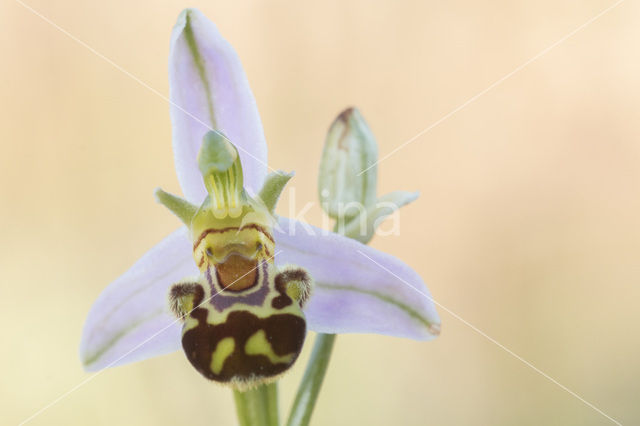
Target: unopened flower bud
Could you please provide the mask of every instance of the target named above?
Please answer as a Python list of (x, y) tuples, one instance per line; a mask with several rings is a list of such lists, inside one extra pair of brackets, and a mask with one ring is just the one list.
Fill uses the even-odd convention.
[(403, 191), (395, 191), (378, 198), (376, 193), (377, 173), (377, 145), (373, 134), (362, 116), (356, 108), (349, 108), (341, 113), (332, 124), (328, 133), (320, 166), (319, 191), (322, 208), (328, 215), (336, 220), (334, 231), (367, 244), (371, 240), (382, 221), (399, 208), (417, 199), (418, 193)]
[(365, 210), (374, 204), (376, 200), (376, 190), (377, 170), (375, 164), (377, 160), (377, 145), (371, 130), (358, 110), (354, 108), (349, 108), (341, 113), (332, 124), (327, 135), (320, 167), (319, 180), (319, 191), (322, 207), (329, 216), (335, 219), (343, 219), (361, 214), (360, 210)]

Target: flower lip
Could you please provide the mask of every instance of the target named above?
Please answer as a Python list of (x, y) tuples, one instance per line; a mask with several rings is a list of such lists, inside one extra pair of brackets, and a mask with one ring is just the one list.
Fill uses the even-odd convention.
[(238, 257), (248, 260), (256, 260), (260, 252), (258, 249), (251, 250), (245, 243), (233, 243), (212, 252), (209, 256), (214, 265), (218, 265), (223, 264)]
[(228, 254), (224, 261), (216, 264), (216, 272), (220, 285), (224, 291), (238, 292), (246, 290), (256, 285), (258, 280), (258, 262), (257, 258), (248, 258), (238, 253), (234, 252)]

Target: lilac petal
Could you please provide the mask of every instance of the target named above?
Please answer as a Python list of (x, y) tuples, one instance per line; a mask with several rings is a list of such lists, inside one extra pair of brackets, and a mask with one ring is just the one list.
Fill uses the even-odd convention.
[(186, 9), (179, 16), (171, 37), (169, 64), (171, 115), (173, 127), (173, 141), (176, 169), (184, 195), (191, 201), (199, 204), (205, 198), (206, 193), (197, 164), (197, 156), (205, 133), (212, 129), (221, 131), (238, 148), (243, 166), (245, 187), (252, 193), (258, 193), (266, 174), (267, 149), (257, 106), (238, 56), (232, 47), (220, 34), (215, 25), (196, 9)]
[[(440, 322), (430, 295), (419, 276), (409, 267), (397, 259), (353, 240), (293, 220), (281, 218), (275, 232), (278, 263), (290, 263), (306, 267), (312, 275), (316, 284), (305, 310), (310, 329), (326, 333), (374, 333), (425, 340), (435, 337), (438, 333)], [(184, 278), (198, 273), (191, 254), (191, 242), (186, 228), (182, 228), (166, 238), (148, 252), (123, 275), (105, 289), (91, 308), (83, 332), (80, 355), (86, 370), (93, 371), (141, 360), (180, 349), (181, 324), (170, 313), (167, 297), (169, 287)]]
[(277, 259), (278, 264), (292, 263), (307, 268), (316, 283), (305, 311), (309, 327), (313, 330), (324, 333), (374, 333), (423, 340), (431, 339), (439, 335), (440, 321), (430, 294), (419, 275), (400, 260), (353, 240), (291, 219), (281, 218), (275, 231)]
[(92, 371), (128, 363), (171, 352), (180, 348), (181, 325), (169, 311), (167, 296), (170, 285), (188, 276), (198, 274), (191, 254), (192, 250), (187, 228), (182, 228), (170, 235), (150, 250), (123, 275), (110, 284), (101, 294), (90, 310), (84, 327), (80, 350), (80, 356), (86, 369)]

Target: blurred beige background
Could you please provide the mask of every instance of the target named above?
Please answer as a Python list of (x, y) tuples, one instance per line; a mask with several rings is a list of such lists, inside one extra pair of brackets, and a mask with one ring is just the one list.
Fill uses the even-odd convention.
[[(381, 192), (400, 189), (421, 191), (420, 200), (401, 211), (401, 235), (375, 239), (372, 244), (405, 260), (422, 274), (436, 300), (624, 424), (640, 423), (640, 285), (640, 4), (627, 0), (379, 165)], [(177, 221), (152, 200), (155, 186), (179, 192), (172, 159), (168, 103), (12, 0), (0, 3), (0, 237), (2, 348), (0, 352), (0, 415), (3, 425), (21, 421), (89, 377), (80, 366), (77, 350), (85, 315), (100, 291), (157, 241), (177, 226)], [(63, 1), (25, 0), (30, 6), (161, 93), (168, 94), (167, 63), (170, 30), (181, 8), (195, 5), (216, 22), (241, 57), (261, 111), (273, 167), (298, 170), (294, 184), (298, 201), (315, 201), (317, 167), (326, 128), (345, 106), (358, 105), (377, 135), (383, 156), (613, 3), (609, 1), (527, 1), (371, 2), (359, 1), (299, 2)], [(443, 329), (440, 339), (427, 343), (370, 335), (340, 336), (313, 424), (424, 425), (604, 425), (613, 423), (441, 309)], [(230, 391), (203, 381), (179, 353), (103, 372), (38, 416), (32, 424), (163, 424), (224, 425), (236, 422)], [(309, 343), (301, 363), (281, 382), (282, 408), (288, 408), (308, 355)], [(317, 205), (306, 218), (319, 225), (322, 215)]]

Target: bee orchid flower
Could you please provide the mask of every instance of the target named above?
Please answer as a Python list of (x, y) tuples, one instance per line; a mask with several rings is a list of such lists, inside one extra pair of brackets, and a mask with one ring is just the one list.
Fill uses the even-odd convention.
[[(427, 341), (438, 335), (440, 321), (426, 287), (419, 275), (402, 261), (352, 239), (283, 217), (270, 222), (260, 213), (273, 205), (259, 207), (257, 201), (261, 193), (277, 192), (277, 177), (267, 178), (267, 149), (257, 106), (237, 54), (212, 23), (197, 10), (187, 9), (179, 17), (171, 37), (169, 66), (171, 114), (176, 172), (186, 201), (159, 191), (160, 200), (182, 219), (185, 225), (169, 235), (145, 254), (130, 269), (104, 289), (90, 310), (83, 330), (80, 353), (85, 369), (93, 371), (141, 360), (181, 349), (181, 341), (190, 361), (198, 368), (199, 355), (188, 351), (184, 329), (200, 327), (187, 315), (217, 285), (227, 284), (214, 305), (221, 311), (234, 304), (247, 303), (258, 290), (242, 298), (233, 291), (242, 291), (264, 278), (280, 289), (282, 303), (298, 302), (291, 312), (306, 321), (306, 328), (321, 333), (375, 333)], [(256, 333), (244, 336), (242, 352), (254, 350), (273, 361), (283, 358), (288, 362), (294, 359), (272, 351), (273, 336)], [(221, 371), (223, 363), (238, 346), (233, 335), (217, 329), (219, 355), (209, 353), (205, 368)], [(227, 323), (232, 318), (244, 328), (248, 322), (262, 321), (274, 313), (256, 305), (254, 314), (227, 314)], [(263, 265), (265, 269), (249, 279), (239, 274), (250, 266)], [(297, 284), (294, 289), (278, 287), (276, 278)], [(306, 301), (309, 276), (314, 280), (313, 292)], [(272, 322), (273, 334), (282, 329), (278, 322)], [(228, 225), (212, 229), (208, 222)], [(233, 228), (234, 232), (222, 234), (223, 229)], [(295, 333), (304, 334), (304, 330), (295, 327)], [(249, 228), (250, 233), (239, 232)]]

